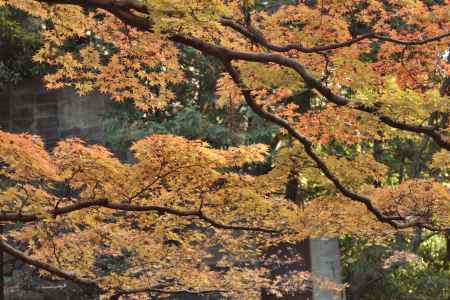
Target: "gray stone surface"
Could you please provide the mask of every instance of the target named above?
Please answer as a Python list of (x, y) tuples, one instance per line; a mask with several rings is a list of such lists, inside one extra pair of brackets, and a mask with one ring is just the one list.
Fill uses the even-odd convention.
[[(340, 250), (337, 238), (330, 239), (320, 238), (311, 238), (310, 241), (311, 263), (311, 272), (316, 275), (338, 283), (342, 283), (340, 257)], [(324, 289), (315, 284), (313, 288), (313, 300), (345, 300), (345, 294), (340, 292), (336, 292)]]
[(106, 96), (94, 93), (84, 96), (80, 96), (72, 89), (68, 88), (57, 90), (47, 90), (40, 79), (32, 79), (24, 82), (17, 86), (9, 88), (0, 93), (0, 129), (13, 132), (28, 132), (42, 136), (46, 142), (47, 147), (53, 147), (58, 140), (69, 137), (75, 136), (92, 143), (102, 143), (104, 140), (104, 134), (101, 115), (108, 109), (110, 100)]

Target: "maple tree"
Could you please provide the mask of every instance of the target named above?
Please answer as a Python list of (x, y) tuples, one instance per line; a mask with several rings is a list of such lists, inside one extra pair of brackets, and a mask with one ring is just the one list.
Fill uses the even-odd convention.
[[(139, 109), (146, 111), (162, 110), (175, 98), (171, 87), (184, 81), (183, 67), (179, 62), (179, 45), (193, 48), (221, 62), (223, 72), (217, 84), (218, 105), (235, 107), (245, 102), (259, 117), (279, 126), (290, 142), (274, 154), (271, 171), (257, 176), (232, 171), (248, 163), (265, 161), (268, 149), (265, 145), (240, 146), (223, 150), (214, 149), (205, 143), (168, 135), (156, 135), (137, 141), (132, 147), (136, 162), (122, 163), (103, 147), (86, 145), (75, 139), (60, 142), (52, 153), (47, 152), (38, 137), (0, 132), (0, 148), (2, 184), (0, 221), (22, 224), (6, 234), (12, 239), (27, 241), (27, 255), (2, 239), (0, 249), (51, 274), (74, 281), (115, 299), (127, 293), (138, 297), (146, 292), (173, 293), (222, 293), (245, 299), (257, 298), (261, 287), (280, 293), (296, 286), (291, 281), (281, 282), (267, 278), (267, 270), (249, 262), (259, 257), (267, 247), (282, 241), (296, 241), (311, 236), (332, 236), (348, 234), (382, 240), (397, 232), (420, 228), (448, 234), (450, 226), (450, 193), (448, 185), (450, 139), (448, 129), (450, 101), (448, 94), (450, 18), (449, 1), (305, 1), (267, 8), (263, 3), (251, 1), (80, 0), (10, 0), (0, 2), (16, 7), (44, 20), (43, 46), (34, 56), (34, 60), (54, 66), (56, 71), (45, 76), (49, 89), (73, 85), (81, 94), (96, 90), (109, 94), (117, 101), (132, 100)], [(429, 139), (437, 146), (429, 170), (395, 182), (387, 180), (388, 167), (372, 154), (376, 143), (386, 143), (396, 138)], [(298, 205), (278, 195), (284, 189), (289, 176), (295, 176), (309, 194), (306, 203)], [(100, 254), (125, 260), (127, 267), (104, 272), (97, 262)], [(203, 261), (218, 244), (225, 250), (216, 270)], [(305, 90), (314, 94), (306, 111), (301, 104), (286, 100)], [(344, 153), (337, 153), (332, 145), (340, 145)], [(305, 274), (293, 274), (299, 283)], [(337, 289), (320, 278), (319, 283)]]

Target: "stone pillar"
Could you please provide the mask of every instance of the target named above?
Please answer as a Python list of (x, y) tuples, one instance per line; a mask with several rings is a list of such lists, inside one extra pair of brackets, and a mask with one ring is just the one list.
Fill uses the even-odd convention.
[[(311, 238), (310, 241), (311, 265), (311, 272), (316, 275), (338, 283), (342, 283), (341, 267), (340, 260), (340, 250), (337, 238), (328, 239), (322, 238)], [(324, 289), (315, 284), (313, 288), (313, 300), (345, 300), (345, 295), (344, 291), (340, 292), (337, 292)]]

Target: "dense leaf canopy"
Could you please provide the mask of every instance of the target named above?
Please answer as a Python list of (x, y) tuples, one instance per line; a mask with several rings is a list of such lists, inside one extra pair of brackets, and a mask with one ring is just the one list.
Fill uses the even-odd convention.
[[(450, 7), (448, 1), (334, 1), (291, 1), (281, 5), (275, 1), (167, 0), (7, 0), (0, 3), (13, 6), (41, 19), (44, 25), (42, 48), (34, 55), (35, 61), (52, 65), (55, 71), (46, 76), (48, 88), (73, 86), (82, 94), (95, 90), (109, 94), (117, 101), (131, 100), (142, 111), (163, 110), (175, 97), (173, 87), (185, 80), (184, 66), (179, 62), (181, 47), (190, 47), (219, 61), (223, 72), (217, 83), (217, 106), (245, 104), (266, 121), (278, 125), (287, 142), (273, 155), (269, 172), (255, 175), (235, 171), (245, 165), (266, 160), (269, 149), (264, 145), (250, 145), (218, 150), (205, 143), (169, 135), (154, 135), (135, 142), (131, 149), (134, 154), (134, 162), (123, 163), (101, 146), (89, 146), (78, 140), (63, 141), (49, 154), (38, 137), (0, 132), (0, 148), (2, 185), (0, 221), (22, 224), (8, 234), (11, 238), (28, 241), (28, 254), (22, 253), (2, 241), (2, 249), (46, 271), (91, 287), (111, 296), (164, 289), (168, 294), (180, 291), (229, 293), (241, 299), (257, 299), (261, 287), (289, 290), (288, 283), (270, 280), (265, 269), (255, 263), (267, 246), (283, 241), (295, 241), (311, 236), (348, 234), (382, 240), (400, 230), (423, 228), (439, 233), (450, 229), (450, 193), (447, 180), (450, 167), (450, 136), (448, 129), (450, 102), (447, 83), (449, 74)], [(399, 138), (432, 141), (436, 150), (426, 172), (391, 181), (387, 165), (373, 153), (376, 146)], [(293, 173), (309, 196), (305, 205), (297, 205), (281, 196)], [(122, 265), (106, 270), (98, 263), (101, 255), (124, 260)], [(215, 247), (220, 248), (220, 262), (214, 268), (204, 262)], [(292, 101), (304, 90), (313, 93), (309, 104)], [(318, 278), (330, 288), (339, 288)]]

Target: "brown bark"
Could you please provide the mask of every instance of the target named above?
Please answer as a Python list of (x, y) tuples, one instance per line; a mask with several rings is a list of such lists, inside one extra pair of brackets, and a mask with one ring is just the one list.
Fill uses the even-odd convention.
[[(153, 206), (143, 206), (112, 202), (106, 199), (98, 199), (94, 200), (85, 200), (68, 206), (47, 211), (48, 214), (54, 217), (71, 213), (72, 212), (92, 207), (99, 207), (122, 211), (139, 212), (156, 212), (184, 217), (195, 217), (207, 223), (212, 226), (220, 229), (252, 231), (268, 233), (280, 233), (280, 230), (267, 228), (223, 224), (205, 215), (202, 210), (179, 210), (167, 207)], [(18, 213), (8, 213), (4, 212), (0, 214), (0, 221), (8, 222), (33, 222), (45, 219), (45, 216), (41, 214), (31, 213), (24, 214)]]

